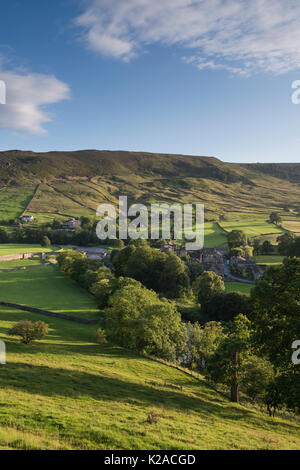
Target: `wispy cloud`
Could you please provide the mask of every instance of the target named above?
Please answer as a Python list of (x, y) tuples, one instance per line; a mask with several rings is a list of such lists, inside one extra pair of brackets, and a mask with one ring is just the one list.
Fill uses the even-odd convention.
[(51, 116), (45, 109), (46, 105), (54, 104), (69, 97), (69, 87), (64, 83), (53, 76), (23, 72), (24, 73), (4, 70), (0, 67), (0, 80), (4, 81), (6, 85), (6, 104), (0, 106), (0, 128), (10, 130), (39, 134), (43, 134), (47, 133), (44, 125), (52, 120)]
[(127, 61), (131, 60), (149, 45), (158, 43), (168, 47), (177, 46), (190, 51), (190, 57), (185, 53), (185, 61), (195, 64), (199, 68), (224, 68), (233, 73), (248, 74), (264, 71), (279, 74), (300, 68), (300, 0), (92, 0), (87, 0), (88, 6), (85, 12), (75, 20), (82, 30), (82, 37), (89, 48), (98, 53)]

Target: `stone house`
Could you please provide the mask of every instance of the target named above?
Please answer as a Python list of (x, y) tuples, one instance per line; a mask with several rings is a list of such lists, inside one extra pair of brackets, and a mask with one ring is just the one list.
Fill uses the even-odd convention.
[(200, 256), (200, 261), (202, 265), (204, 271), (212, 271), (216, 273), (218, 275), (224, 277), (225, 271), (225, 263), (223, 254), (218, 250), (215, 248), (204, 248), (201, 253)]
[(69, 231), (74, 231), (81, 226), (81, 221), (76, 219), (72, 219), (65, 221), (63, 224), (63, 229)]
[(233, 256), (230, 260), (230, 269), (232, 274), (247, 279), (255, 281), (261, 277), (263, 271), (256, 263), (255, 261), (249, 258), (245, 258), (240, 256)]

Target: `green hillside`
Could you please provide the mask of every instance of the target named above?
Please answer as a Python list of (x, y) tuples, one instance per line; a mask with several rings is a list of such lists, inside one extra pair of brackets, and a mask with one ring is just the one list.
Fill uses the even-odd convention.
[[(83, 325), (0, 307), (0, 339), (5, 340), (7, 347), (7, 364), (0, 367), (0, 449), (173, 449), (300, 449), (299, 423), (278, 418), (273, 419), (253, 408), (233, 404), (223, 395), (215, 391), (204, 382), (163, 363), (136, 355), (120, 348), (109, 345), (99, 346), (93, 341), (96, 326)], [(48, 338), (28, 346), (19, 343), (16, 338), (7, 336), (7, 331), (13, 323), (25, 318), (29, 320), (46, 320), (50, 327)], [(147, 417), (153, 411), (157, 416), (157, 422), (150, 424)]]
[(149, 204), (155, 202), (205, 203), (207, 221), (219, 220), (220, 216), (235, 212), (243, 214), (267, 216), (270, 211), (282, 211), (286, 206), (295, 211), (300, 205), (300, 163), (288, 166), (276, 165), (241, 165), (226, 163), (212, 157), (205, 157), (88, 150), (75, 152), (50, 152), (46, 154), (21, 151), (0, 152), (0, 220), (8, 220), (25, 213), (34, 215), (38, 223), (50, 221), (55, 217), (61, 219), (86, 215), (93, 216), (98, 205), (103, 202), (117, 202), (119, 195), (127, 195), (130, 202)]
[(51, 311), (62, 314), (91, 319), (98, 318), (99, 314), (95, 299), (88, 293), (79, 287), (69, 279), (64, 277), (56, 267), (52, 266), (42, 266), (35, 269), (24, 270), (1, 273), (0, 278), (0, 300), (12, 303), (16, 303)]

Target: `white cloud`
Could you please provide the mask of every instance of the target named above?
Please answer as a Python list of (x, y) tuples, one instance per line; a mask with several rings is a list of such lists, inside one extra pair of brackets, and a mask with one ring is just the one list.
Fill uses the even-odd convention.
[(44, 129), (44, 125), (52, 120), (50, 115), (45, 110), (46, 105), (53, 104), (69, 97), (69, 89), (67, 85), (53, 76), (47, 75), (28, 73), (20, 73), (12, 71), (5, 71), (0, 68), (0, 80), (4, 81), (6, 85), (6, 105), (0, 105), (0, 128), (10, 130), (26, 132), (37, 134), (44, 134), (48, 132)]
[(200, 68), (223, 68), (235, 73), (247, 74), (263, 71), (279, 74), (300, 68), (300, 0), (87, 0), (88, 6), (85, 12), (75, 20), (82, 29), (82, 37), (90, 49), (101, 54), (128, 61), (149, 45), (158, 43), (168, 47), (177, 46), (191, 51), (192, 62)]

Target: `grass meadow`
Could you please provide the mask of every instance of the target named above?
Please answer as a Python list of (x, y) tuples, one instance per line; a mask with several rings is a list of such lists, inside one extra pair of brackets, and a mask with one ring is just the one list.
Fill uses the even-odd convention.
[(44, 263), (43, 262), (39, 257), (35, 259), (16, 260), (8, 261), (1, 261), (0, 259), (0, 270), (4, 269), (8, 269), (21, 268), (31, 266), (36, 266)]
[(258, 255), (260, 256), (255, 256), (255, 260), (257, 264), (260, 264), (268, 266), (274, 266), (282, 264), (284, 257), (279, 255)]
[(0, 190), (0, 220), (8, 221), (15, 218), (19, 217), (25, 210), (34, 195), (35, 186), (26, 186), (18, 187), (11, 186), (13, 187), (2, 187)]
[(226, 293), (236, 292), (247, 295), (249, 296), (253, 287), (253, 284), (238, 282), (226, 282), (225, 285), (226, 289)]
[(95, 300), (93, 296), (69, 279), (63, 276), (57, 268), (53, 266), (41, 266), (40, 268), (10, 272), (5, 272), (0, 274), (0, 300), (43, 309), (59, 313), (90, 319), (98, 318), (99, 314)]
[(284, 229), (273, 224), (267, 221), (267, 215), (252, 215), (240, 213), (235, 215), (231, 214), (226, 216), (226, 220), (220, 222), (221, 227), (228, 232), (234, 230), (241, 230), (245, 232), (248, 237), (256, 237), (267, 234), (278, 234), (278, 236), (283, 233), (284, 233)]
[[(58, 319), (49, 318), (0, 307), (0, 339), (7, 343), (7, 364), (0, 367), (0, 449), (163, 449), (298, 449), (300, 445), (299, 422), (270, 417), (254, 408), (233, 404), (223, 395), (217, 392), (203, 381), (175, 368), (152, 359), (139, 356), (120, 348), (110, 345), (96, 345), (94, 339), (96, 326), (78, 324)], [(48, 337), (29, 346), (21, 344), (16, 338), (7, 336), (7, 331), (13, 324), (22, 319), (47, 321), (50, 328)], [(146, 419), (151, 411), (157, 415), (157, 423), (150, 424)]]
[(206, 222), (204, 228), (204, 244), (205, 248), (211, 248), (225, 244), (227, 240), (226, 234), (219, 226), (216, 222)]
[(0, 256), (8, 255), (13, 254), (34, 253), (38, 253), (56, 251), (60, 249), (60, 247), (54, 246), (47, 248), (42, 246), (38, 244), (0, 244)]

